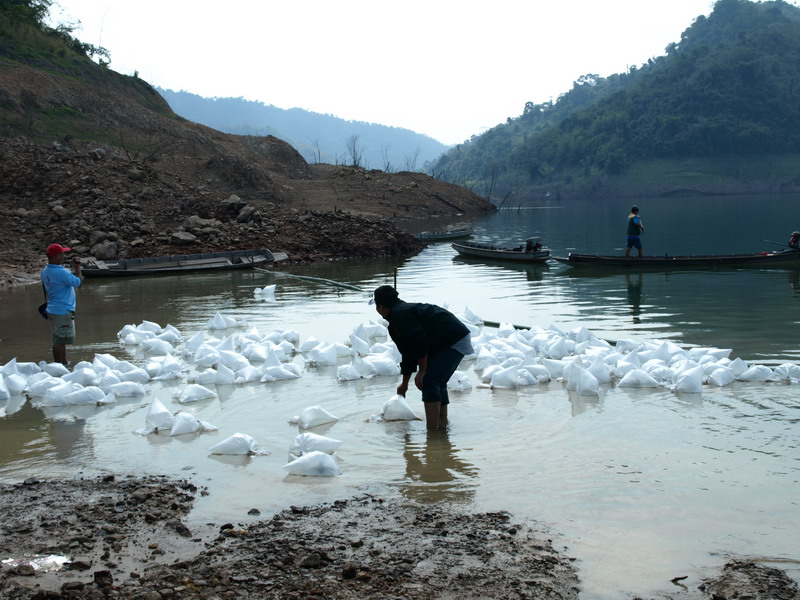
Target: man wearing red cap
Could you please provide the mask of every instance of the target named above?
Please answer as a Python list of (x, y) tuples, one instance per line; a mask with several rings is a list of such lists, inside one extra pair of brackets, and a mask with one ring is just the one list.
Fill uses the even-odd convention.
[(66, 346), (74, 342), (75, 332), (74, 314), (76, 305), (76, 299), (75, 288), (79, 288), (83, 280), (79, 257), (73, 257), (72, 262), (74, 274), (69, 271), (63, 264), (65, 260), (65, 253), (72, 249), (56, 244), (51, 244), (46, 251), (48, 262), (41, 274), (41, 278), (47, 301), (47, 317), (52, 326), (53, 341), (52, 352), (55, 361), (67, 365)]

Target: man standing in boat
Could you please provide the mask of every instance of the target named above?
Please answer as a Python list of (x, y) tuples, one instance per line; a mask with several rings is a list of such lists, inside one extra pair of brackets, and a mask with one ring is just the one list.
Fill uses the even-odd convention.
[(634, 204), (628, 217), (627, 226), (627, 244), (625, 256), (630, 257), (631, 248), (637, 248), (639, 258), (643, 258), (643, 252), (641, 240), (641, 236), (645, 229), (640, 216), (639, 215), (639, 207)]
[(412, 374), (416, 371), (414, 383), (422, 392), (422, 398), (425, 408), (427, 430), (434, 430), (447, 423), (449, 399), (447, 389), (447, 383), (465, 355), (473, 353), (469, 329), (452, 313), (436, 305), (420, 303), (408, 303), (399, 299), (397, 290), (388, 284), (375, 289), (371, 302), (381, 316), (389, 322), (388, 330), (401, 355), (401, 366), (402, 381), (397, 390), (398, 395), (405, 397)]

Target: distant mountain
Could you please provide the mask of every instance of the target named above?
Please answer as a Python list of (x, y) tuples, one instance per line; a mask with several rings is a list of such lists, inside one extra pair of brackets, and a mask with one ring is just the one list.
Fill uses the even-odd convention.
[(271, 135), (290, 143), (308, 162), (359, 166), (370, 169), (379, 169), (391, 172), (400, 171), (421, 171), (425, 165), (441, 156), (449, 147), (432, 138), (406, 129), (356, 121), (348, 121), (332, 116), (307, 111), (299, 108), (285, 109), (241, 98), (207, 98), (184, 91), (176, 91), (157, 88), (175, 113), (187, 119), (227, 133), (260, 136)]
[(453, 148), (431, 166), (435, 177), (466, 186), (500, 203), (542, 196), (619, 196), (792, 191), (800, 184), (800, 9), (783, 1), (718, 0), (708, 18), (700, 15), (682, 35), (679, 43), (668, 46), (665, 54), (625, 73), (609, 76), (585, 75), (554, 103), (527, 104), (522, 115)]

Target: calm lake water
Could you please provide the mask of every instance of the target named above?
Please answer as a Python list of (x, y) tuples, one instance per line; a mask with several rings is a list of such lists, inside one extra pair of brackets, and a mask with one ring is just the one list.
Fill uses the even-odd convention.
[[(23, 397), (0, 403), (0, 481), (96, 474), (153, 472), (191, 478), (211, 492), (198, 500), (191, 520), (248, 522), (247, 510), (258, 507), (263, 518), (292, 504), (325, 502), (367, 490), (392, 498), (446, 503), (472, 510), (508, 510), (520, 519), (535, 520), (552, 530), (556, 545), (577, 558), (586, 598), (621, 598), (635, 594), (682, 593), (669, 580), (682, 575), (691, 591), (730, 555), (762, 559), (797, 576), (800, 553), (796, 538), (800, 527), (800, 387), (783, 383), (737, 383), (686, 397), (664, 390), (604, 389), (599, 397), (578, 397), (556, 382), (513, 390), (482, 389), (471, 362), (462, 364), (477, 387), (454, 397), (448, 433), (428, 436), (423, 423), (376, 423), (368, 420), (394, 392), (396, 377), (338, 383), (335, 367), (308, 367), (300, 354), (293, 360), (305, 370), (300, 380), (219, 387), (220, 400), (180, 406), (173, 397), (185, 382), (151, 382), (145, 398), (104, 407), (33, 408)], [(796, 270), (736, 270), (579, 276), (560, 264), (537, 268), (459, 260), (448, 243), (438, 243), (409, 260), (332, 263), (291, 269), (293, 273), (322, 277), (362, 287), (365, 293), (261, 273), (230, 274), (86, 282), (78, 298), (78, 343), (69, 350), (73, 362), (104, 352), (139, 363), (144, 358), (119, 345), (116, 334), (124, 325), (148, 320), (176, 326), (186, 338), (201, 330), (216, 312), (244, 319), (264, 333), (283, 327), (328, 342), (345, 342), (355, 326), (377, 318), (366, 291), (395, 281), (404, 299), (447, 305), (454, 313), (468, 308), (486, 320), (533, 326), (586, 327), (604, 339), (670, 340), (680, 345), (731, 348), (731, 356), (762, 364), (800, 363), (800, 273)], [(800, 224), (798, 197), (638, 200), (646, 230), (646, 253), (731, 253), (773, 249), (760, 238), (784, 241)], [(553, 252), (622, 253), (627, 202), (553, 204), (495, 215), (475, 223), (476, 239), (516, 245), (530, 235), (540, 235)], [(344, 441), (339, 451), (343, 476), (331, 479), (286, 477), (281, 469), (298, 428), (286, 422), (310, 405), (321, 404), (341, 420), (313, 431)], [(34, 286), (0, 292), (0, 362), (49, 360), (48, 324), (35, 313), (42, 289)], [(176, 412), (182, 408), (219, 427), (219, 433), (173, 437), (136, 435), (155, 396)], [(250, 434), (272, 454), (250, 458), (209, 457), (208, 448), (237, 431)], [(256, 301), (252, 289), (277, 283), (275, 301)], [(439, 228), (437, 223), (414, 224), (415, 230)], [(409, 394), (412, 406), (421, 413), (418, 395)]]

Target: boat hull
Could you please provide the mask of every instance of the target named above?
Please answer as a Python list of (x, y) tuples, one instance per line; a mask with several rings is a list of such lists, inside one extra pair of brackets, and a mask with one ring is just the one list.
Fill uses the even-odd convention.
[(147, 276), (169, 275), (217, 271), (243, 270), (273, 262), (275, 257), (268, 249), (220, 252), (141, 258), (100, 261), (88, 260), (82, 266), (82, 274), (88, 278)]
[(543, 250), (536, 252), (527, 252), (506, 248), (498, 248), (487, 245), (455, 243), (450, 244), (460, 255), (475, 258), (510, 261), (526, 264), (545, 264), (550, 258), (550, 254), (549, 250)]
[(602, 255), (588, 255), (571, 253), (568, 257), (552, 257), (557, 261), (571, 267), (588, 268), (645, 269), (651, 268), (660, 269), (673, 269), (743, 267), (769, 267), (782, 268), (800, 266), (800, 251), (796, 252), (785, 252), (746, 254), (678, 256), (646, 256), (641, 258), (633, 257)]
[(469, 237), (474, 233), (474, 229), (461, 229), (459, 230), (440, 231), (432, 232), (422, 232), (414, 235), (415, 238), (422, 241), (441, 241)]

